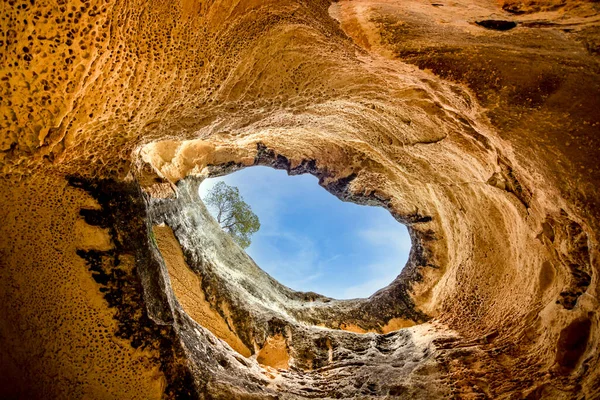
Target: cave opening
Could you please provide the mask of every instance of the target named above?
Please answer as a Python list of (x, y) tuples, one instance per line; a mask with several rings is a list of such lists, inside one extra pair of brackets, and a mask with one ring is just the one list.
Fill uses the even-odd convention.
[[(283, 284), (295, 290), (306, 292), (314, 292), (337, 299), (365, 298), (391, 283), (400, 273), (407, 261), (411, 247), (411, 239), (406, 226), (399, 223), (386, 209), (342, 201), (318, 185), (318, 179), (309, 173), (292, 176), (283, 171), (264, 166), (257, 166), (240, 170), (226, 175), (205, 179), (200, 186), (199, 195), (204, 201), (218, 182), (223, 182), (229, 186), (239, 189), (240, 194), (260, 220), (260, 229), (252, 236), (250, 246), (245, 250), (263, 270)], [(217, 217), (216, 209), (209, 207), (213, 217)]]
[[(600, 399), (600, 67), (599, 1), (520, 0), (435, 2), (403, 1), (144, 1), (11, 1), (3, 2), (0, 121), (0, 216), (0, 399), (281, 399)], [(262, 270), (212, 219), (198, 193), (202, 180), (255, 166), (268, 166), (295, 175), (312, 174), (327, 191), (344, 201), (381, 207), (409, 229), (411, 245), (408, 261), (396, 279), (367, 298), (336, 299), (288, 288)]]

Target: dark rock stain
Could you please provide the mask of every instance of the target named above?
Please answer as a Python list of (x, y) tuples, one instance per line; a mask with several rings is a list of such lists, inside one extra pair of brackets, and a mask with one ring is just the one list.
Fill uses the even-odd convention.
[[(157, 364), (166, 377), (165, 398), (174, 399), (190, 399), (199, 398), (193, 376), (184, 360), (185, 356), (173, 324), (174, 319), (159, 272), (160, 265), (149, 247), (145, 205), (142, 195), (136, 184), (117, 182), (110, 180), (90, 180), (73, 176), (68, 179), (70, 185), (84, 190), (96, 199), (101, 206), (101, 210), (82, 209), (80, 213), (88, 224), (107, 228), (115, 245), (114, 249), (107, 251), (88, 250), (78, 249), (77, 254), (85, 260), (92, 275), (110, 308), (116, 309), (114, 319), (118, 322), (115, 337), (129, 340), (132, 347), (151, 351), (159, 355), (149, 359), (153, 364)], [(122, 261), (125, 256), (135, 260), (135, 265), (129, 266)]]

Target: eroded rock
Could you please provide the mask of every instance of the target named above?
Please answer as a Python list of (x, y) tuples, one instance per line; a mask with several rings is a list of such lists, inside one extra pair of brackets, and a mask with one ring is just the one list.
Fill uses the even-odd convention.
[[(429, 3), (414, 1), (274, 1), (74, 2), (8, 1), (3, 7), (0, 82), (0, 211), (4, 221), (0, 228), (0, 398), (165, 398), (238, 399), (365, 398), (599, 398), (598, 281), (600, 81), (597, 56), (600, 40), (597, 3), (573, 0)], [(294, 173), (314, 173), (322, 186), (342, 200), (383, 207), (410, 229), (413, 247), (407, 265), (395, 280), (368, 298), (342, 301), (286, 288), (267, 275), (212, 222), (196, 193), (200, 179), (262, 164)]]

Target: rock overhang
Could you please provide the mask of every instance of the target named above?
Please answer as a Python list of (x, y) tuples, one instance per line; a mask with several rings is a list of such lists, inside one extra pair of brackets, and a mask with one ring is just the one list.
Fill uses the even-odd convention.
[[(424, 6), (411, 2), (272, 2), (268, 4), (184, 1), (170, 4), (76, 3), (9, 2), (6, 14), (6, 62), (2, 78), (2, 203), (9, 216), (3, 229), (3, 276), (7, 321), (3, 321), (3, 348), (15, 361), (5, 363), (3, 390), (9, 394), (60, 397), (106, 392), (129, 398), (123, 379), (140, 371), (133, 387), (151, 397), (439, 397), (457, 395), (560, 397), (597, 395), (597, 259), (598, 199), (597, 137), (598, 116), (597, 27), (593, 2), (509, 2), (501, 6), (478, 2)], [(315, 308), (318, 295), (275, 295), (260, 307), (261, 288), (278, 286), (250, 271), (238, 275), (245, 284), (230, 289), (214, 264), (238, 263), (244, 256), (214, 238), (201, 244), (214, 250), (209, 258), (193, 241), (195, 228), (181, 219), (198, 178), (253, 165), (264, 165), (318, 175), (322, 185), (342, 199), (382, 205), (410, 227), (413, 240), (412, 267), (395, 282), (366, 301), (344, 306), (329, 302)], [(202, 278), (196, 301), (203, 295), (214, 318), (206, 326), (236, 333), (230, 347), (189, 317), (186, 300), (174, 294), (160, 241), (169, 235), (153, 237), (153, 225), (164, 222), (171, 228), (189, 268)], [(86, 336), (106, 345), (91, 364), (83, 346), (66, 357), (31, 339), (27, 332), (44, 332), (59, 349)], [(383, 331), (394, 318), (428, 323), (386, 334), (345, 332), (335, 328)], [(42, 372), (36, 384), (30, 378), (41, 367), (29, 358), (44, 353), (42, 362), (58, 370), (59, 381)], [(477, 21), (515, 21), (516, 27), (500, 32), (477, 26)], [(287, 365), (289, 370), (266, 369), (231, 349), (237, 346), (276, 368)], [(40, 314), (25, 285), (30, 280), (37, 300), (58, 307)], [(104, 364), (116, 361), (120, 368), (109, 381)], [(96, 385), (93, 370), (105, 375), (102, 390)], [(57, 306), (70, 298), (81, 307)], [(40, 250), (33, 253), (27, 243), (37, 243)], [(87, 290), (74, 289), (75, 280)]]

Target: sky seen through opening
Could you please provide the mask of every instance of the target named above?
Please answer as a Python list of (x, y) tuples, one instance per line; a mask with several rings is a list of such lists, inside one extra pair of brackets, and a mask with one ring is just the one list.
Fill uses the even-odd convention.
[(247, 168), (222, 177), (206, 179), (200, 186), (200, 196), (204, 197), (210, 188), (220, 181), (239, 188), (240, 194), (258, 216), (261, 224), (260, 230), (252, 236), (252, 244), (245, 250), (261, 268), (284, 285), (299, 291), (311, 291), (338, 299), (344, 299), (368, 297), (394, 280), (406, 263), (411, 245), (410, 238), (406, 227), (395, 220), (388, 211), (380, 207), (363, 206), (348, 202), (343, 202), (318, 185), (318, 179), (310, 174), (289, 177), (285, 171), (261, 166)]

